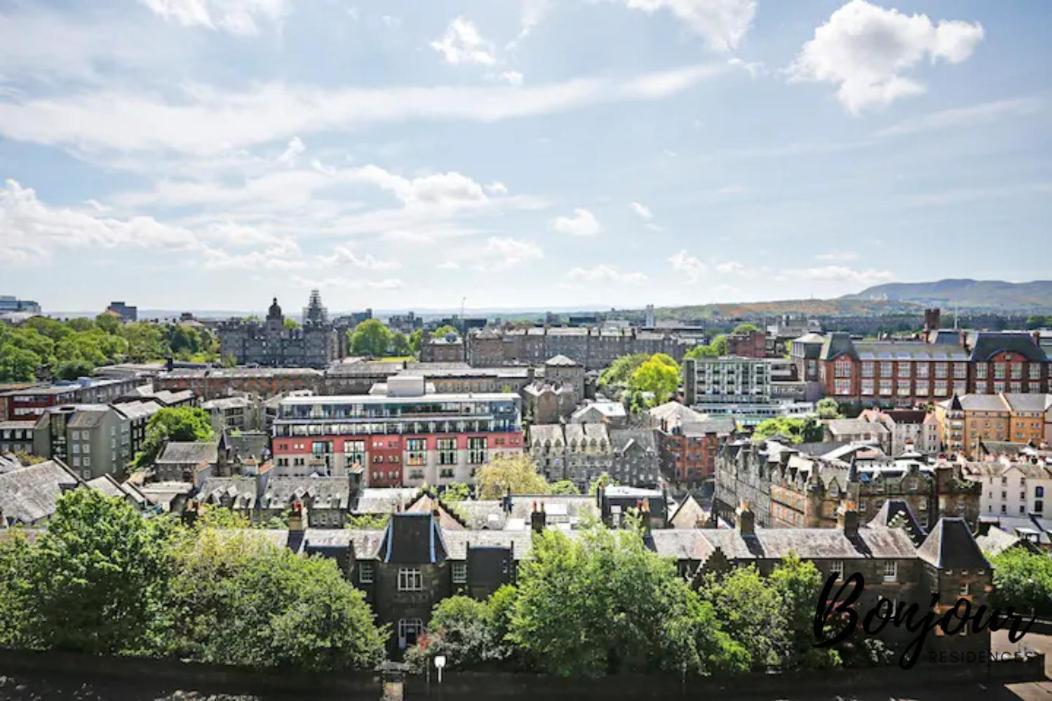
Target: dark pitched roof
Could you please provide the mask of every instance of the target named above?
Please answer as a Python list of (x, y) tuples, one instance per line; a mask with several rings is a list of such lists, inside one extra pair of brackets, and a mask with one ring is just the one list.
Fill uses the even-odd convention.
[(852, 342), (849, 334), (844, 332), (833, 332), (827, 335), (823, 343), (819, 358), (823, 360), (833, 360), (841, 355), (846, 355), (858, 361), (858, 355)]
[(939, 569), (990, 569), (990, 565), (983, 555), (963, 518), (957, 517), (942, 517), (917, 551), (918, 557)]
[(379, 553), (380, 558), (386, 563), (409, 564), (426, 564), (439, 562), (447, 558), (447, 550), (441, 529), (430, 513), (414, 513), (400, 512), (392, 515), (385, 530)]
[(54, 513), (57, 501), (64, 492), (80, 485), (82, 481), (59, 461), (51, 460), (15, 469), (0, 475), (0, 512), (6, 521), (15, 523), (32, 524), (47, 518)]
[(907, 502), (896, 499), (887, 499), (870, 522), (889, 528), (900, 528), (906, 531), (915, 545), (920, 545), (927, 536), (927, 532), (914, 515)]
[(182, 464), (212, 464), (218, 461), (218, 441), (210, 441), (208, 442), (170, 442), (166, 444), (163, 454), (156, 460), (157, 464), (171, 463)]
[(1022, 355), (1029, 361), (1047, 361), (1046, 354), (1034, 340), (1032, 336), (1026, 333), (986, 332), (977, 332), (972, 339), (972, 346), (971, 361), (986, 361), (994, 355), (1001, 352), (1013, 352)]

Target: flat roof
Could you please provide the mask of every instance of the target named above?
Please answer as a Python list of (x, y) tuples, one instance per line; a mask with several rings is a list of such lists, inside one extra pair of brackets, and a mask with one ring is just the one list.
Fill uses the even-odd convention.
[(430, 393), (413, 396), (363, 395), (337, 395), (293, 397), (283, 399), (279, 404), (284, 405), (353, 404), (373, 404), (431, 402), (477, 400), (486, 401), (519, 400), (519, 395), (514, 393)]

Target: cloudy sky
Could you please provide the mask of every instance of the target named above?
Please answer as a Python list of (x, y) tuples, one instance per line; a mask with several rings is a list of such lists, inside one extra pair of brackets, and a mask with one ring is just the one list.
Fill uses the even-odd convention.
[(887, 281), (966, 277), (1024, 280), (1049, 277), (1052, 248), (1052, 134), (1049, 129), (1052, 8), (1047, 2), (803, 0), (480, 0), (476, 2), (304, 0), (110, 0), (104, 3), (0, 0), (0, 292), (33, 298), (52, 310), (98, 309), (117, 297), (144, 307), (257, 310), (276, 294), (289, 308), (299, 308), (316, 286), (331, 309), (473, 307), (675, 304), (838, 295)]

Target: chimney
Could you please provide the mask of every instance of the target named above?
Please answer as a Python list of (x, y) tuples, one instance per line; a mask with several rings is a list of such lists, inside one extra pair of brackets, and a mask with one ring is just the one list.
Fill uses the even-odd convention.
[(743, 501), (736, 512), (739, 531), (742, 536), (755, 536), (755, 516), (749, 507), (748, 503)]
[(303, 533), (305, 529), (305, 525), (307, 520), (307, 509), (298, 498), (292, 504), (288, 521), (288, 531), (291, 533)]
[(980, 520), (977, 525), (977, 536), (984, 536), (988, 535), (991, 525), (989, 521)]
[(533, 508), (530, 519), (532, 531), (536, 533), (542, 533), (546, 525), (546, 514), (544, 508), (543, 501), (538, 508), (537, 502), (533, 502)]
[(843, 530), (844, 534), (849, 538), (857, 536), (859, 525), (859, 515), (855, 502), (844, 500), (837, 509), (837, 527)]
[(940, 328), (940, 320), (941, 312), (937, 307), (933, 309), (925, 309), (924, 314), (924, 328), (925, 332), (936, 331)]

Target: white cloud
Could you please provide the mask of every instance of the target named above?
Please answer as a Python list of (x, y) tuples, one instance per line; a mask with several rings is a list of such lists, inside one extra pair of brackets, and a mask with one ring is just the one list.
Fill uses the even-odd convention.
[(551, 0), (522, 0), (522, 5), (520, 15), (520, 31), (515, 39), (507, 44), (506, 49), (513, 50), (531, 33), (536, 26), (540, 24), (549, 13), (551, 6)]
[(508, 193), (508, 189), (506, 185), (499, 181), (495, 181), (485, 186), (485, 190), (490, 194), (497, 195), (505, 195)]
[(600, 224), (591, 211), (583, 208), (575, 208), (573, 216), (559, 216), (553, 222), (552, 226), (555, 231), (572, 236), (593, 236), (599, 233), (602, 229)]
[(598, 264), (590, 268), (578, 267), (573, 268), (567, 273), (566, 278), (570, 283), (579, 284), (618, 284), (637, 285), (643, 283), (646, 279), (646, 275), (640, 272), (632, 272), (622, 271), (614, 265)]
[(899, 98), (924, 93), (925, 85), (903, 74), (927, 57), (933, 62), (942, 59), (950, 63), (960, 63), (971, 55), (984, 33), (981, 24), (954, 20), (943, 20), (933, 23), (925, 14), (906, 15), (894, 9), (885, 9), (862, 0), (851, 0), (832, 14), (827, 22), (816, 29), (812, 40), (808, 41), (787, 71), (791, 81), (822, 81), (838, 85), (837, 98), (850, 113), (858, 113), (868, 108), (885, 106)]
[(543, 257), (543, 251), (537, 244), (531, 241), (506, 237), (488, 237), (485, 246), (472, 257), (475, 261), (475, 267), (481, 270), (506, 270)]
[(522, 86), (524, 79), (523, 73), (512, 70), (508, 70), (500, 73), (497, 77), (501, 80), (513, 86)]
[(737, 57), (735, 57), (728, 60), (728, 65), (745, 71), (752, 78), (756, 78), (766, 74), (767, 70), (766, 65), (762, 62), (756, 61), (752, 62), (746, 61)]
[(869, 269), (861, 270), (844, 266), (828, 265), (828, 266), (788, 269), (783, 272), (783, 277), (806, 280), (843, 283), (848, 282), (858, 285), (870, 285), (893, 281), (896, 277), (890, 271)]
[(490, 66), (496, 63), (493, 45), (483, 39), (474, 23), (462, 16), (458, 16), (450, 23), (441, 39), (433, 41), (429, 44), (433, 49), (441, 54), (446, 62), (452, 64), (477, 64)]
[(639, 10), (652, 14), (660, 10), (667, 10), (684, 23), (695, 33), (704, 38), (711, 48), (718, 51), (727, 51), (737, 48), (749, 29), (755, 16), (757, 3), (753, 0), (622, 0), (628, 8)]
[(833, 250), (817, 255), (816, 259), (821, 261), (842, 262), (847, 262), (856, 260), (860, 257), (856, 252), (852, 251), (837, 250)]
[(289, 165), (294, 164), (296, 160), (305, 150), (305, 145), (299, 137), (293, 137), (289, 142), (284, 152), (278, 158), (278, 163)]
[(456, 261), (451, 260), (447, 260), (437, 265), (436, 268), (439, 270), (460, 270), (460, 264)]
[(401, 267), (399, 262), (394, 260), (384, 260), (374, 257), (371, 253), (359, 254), (350, 245), (343, 245), (334, 247), (332, 254), (323, 258), (326, 264), (337, 267), (348, 266), (361, 269), (374, 271), (391, 270)]
[(202, 27), (244, 36), (258, 34), (260, 21), (278, 25), (288, 11), (291, 4), (285, 0), (140, 0), (140, 2), (167, 21), (172, 21), (187, 27)]
[(716, 271), (722, 274), (741, 274), (746, 272), (746, 267), (741, 263), (734, 261), (727, 261), (716, 264), (715, 267)]
[(313, 133), (351, 130), (371, 124), (426, 119), (488, 122), (563, 112), (593, 104), (634, 100), (656, 100), (673, 95), (728, 69), (725, 65), (695, 65), (661, 72), (644, 74), (618, 81), (606, 78), (586, 78), (534, 86), (455, 86), (322, 89), (269, 82), (239, 93), (195, 84), (185, 88), (177, 100), (138, 90), (102, 90), (57, 96), (48, 95), (0, 101), (0, 134), (14, 140), (67, 147), (78, 152), (105, 152), (170, 151), (198, 154), (213, 154)]
[(649, 220), (653, 218), (653, 214), (649, 207), (639, 202), (632, 202), (630, 205), (631, 209), (640, 217), (646, 220)]
[(1043, 109), (1043, 102), (1035, 97), (993, 101), (964, 107), (941, 110), (905, 120), (876, 132), (876, 137), (889, 137), (993, 123), (1003, 118), (1013, 116), (1023, 116), (1036, 113)]
[(688, 254), (686, 250), (681, 250), (668, 259), (674, 270), (683, 273), (689, 282), (694, 283), (698, 282), (706, 271), (707, 267), (703, 261), (696, 257)]
[(0, 223), (6, 262), (23, 262), (47, 258), (56, 248), (111, 249), (121, 246), (144, 248), (183, 250), (200, 247), (198, 237), (188, 229), (164, 224), (151, 217), (139, 216), (124, 220), (98, 216), (99, 212), (49, 206), (39, 200), (34, 189), (24, 187), (14, 180), (8, 179), (0, 190)]

